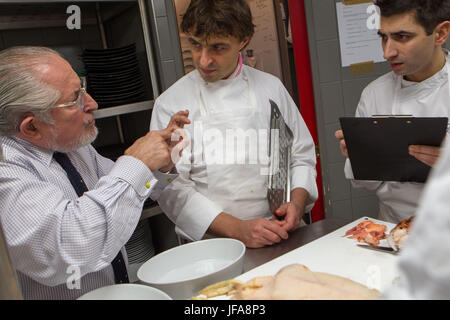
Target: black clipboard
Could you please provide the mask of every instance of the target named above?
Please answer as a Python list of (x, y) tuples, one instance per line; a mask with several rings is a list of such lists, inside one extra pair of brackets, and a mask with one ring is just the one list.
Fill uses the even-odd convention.
[(404, 182), (425, 182), (431, 169), (429, 166), (409, 155), (408, 149), (409, 145), (419, 145), (440, 146), (447, 132), (448, 118), (441, 117), (429, 118), (378, 116), (367, 118), (345, 117), (340, 118), (341, 127), (343, 131), (354, 176), (356, 180), (393, 181)]

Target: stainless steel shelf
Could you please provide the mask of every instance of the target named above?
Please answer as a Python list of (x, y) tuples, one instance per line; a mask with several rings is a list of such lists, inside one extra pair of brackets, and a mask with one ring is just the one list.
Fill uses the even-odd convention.
[(95, 119), (99, 119), (104, 118), (126, 114), (142, 111), (151, 110), (154, 104), (154, 100), (147, 100), (141, 102), (112, 107), (101, 109), (99, 109), (94, 112)]
[(141, 216), (140, 220), (142, 220), (155, 216), (159, 214), (162, 214), (163, 212), (159, 206), (154, 206), (156, 207), (153, 207), (146, 209), (143, 210)]
[[(29, 20), (27, 16), (18, 17), (0, 17), (0, 30), (8, 30), (27, 29), (31, 29), (53, 27), (65, 27), (66, 25), (67, 16), (61, 17), (54, 16), (40, 17), (40, 20)], [(93, 25), (97, 24), (96, 18), (87, 18), (83, 20), (83, 26)]]
[(101, 2), (99, 3), (106, 2), (104, 3), (111, 2), (135, 2), (138, 0), (69, 0), (71, 1), (65, 0), (54, 0), (48, 1), (42, 0), (44, 1), (38, 0), (2, 0), (1, 3), (10, 4), (32, 4), (47, 3), (51, 2), (56, 3), (78, 3)]
[[(69, 4), (78, 3), (81, 9), (82, 19), (82, 25), (85, 26), (97, 25), (98, 23), (95, 11), (95, 3), (92, 1), (70, 1), (72, 2), (62, 1), (42, 2), (40, 6), (32, 5), (40, 2), (18, 1), (2, 1), (0, 4), (0, 30), (30, 29), (52, 27), (66, 27), (66, 23), (69, 16), (66, 11)], [(135, 1), (123, 0), (125, 1), (113, 1), (116, 3), (110, 3), (102, 7), (102, 15), (105, 22), (131, 7)]]

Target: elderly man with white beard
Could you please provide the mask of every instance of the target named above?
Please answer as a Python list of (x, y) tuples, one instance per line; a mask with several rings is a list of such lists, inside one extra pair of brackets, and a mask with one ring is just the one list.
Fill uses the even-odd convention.
[(189, 122), (186, 111), (181, 111), (173, 116), (167, 128), (149, 133), (135, 142), (115, 163), (99, 155), (90, 144), (97, 136), (93, 112), (99, 107), (82, 85), (81, 81), (68, 62), (51, 49), (40, 47), (13, 47), (0, 52), (0, 130), (3, 158), (0, 162), (0, 220), (5, 236), (9, 252), (25, 299), (74, 299), (89, 291), (103, 286), (128, 282), (126, 253), (123, 247), (133, 233), (140, 218), (144, 202), (150, 196), (156, 200), (162, 191), (177, 175), (167, 173), (174, 167), (172, 151), (180, 149), (171, 139), (172, 133)]

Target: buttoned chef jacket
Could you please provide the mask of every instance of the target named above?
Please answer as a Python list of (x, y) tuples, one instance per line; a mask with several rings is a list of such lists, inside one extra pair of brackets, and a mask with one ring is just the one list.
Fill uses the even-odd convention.
[(446, 141), (444, 150), (424, 189), (422, 198), (408, 238), (405, 243), (398, 261), (399, 278), (383, 295), (383, 299), (395, 299), (446, 300), (450, 299), (450, 216), (449, 212), (450, 204), (450, 141)]
[[(128, 156), (122, 156), (115, 162), (101, 156), (90, 145), (68, 153), (70, 160), (82, 177), (89, 190), (83, 196), (78, 197), (64, 170), (53, 158), (53, 152), (36, 146), (17, 137), (2, 137), (3, 160), (0, 161), (0, 217), (11, 259), (17, 274), (24, 299), (75, 299), (85, 293), (100, 287), (115, 284), (114, 275), (111, 263), (120, 250), (127, 261), (124, 245), (132, 235), (140, 219), (144, 201), (150, 196), (155, 200), (161, 191), (177, 175), (167, 175), (151, 171), (138, 159)], [(77, 282), (77, 275), (82, 277)]]
[[(447, 61), (446, 66), (430, 78), (418, 83), (408, 81), (392, 72), (382, 76), (368, 85), (363, 91), (356, 113), (356, 117), (370, 117), (374, 115), (411, 115), (415, 117), (450, 117), (450, 99), (447, 66), (450, 66), (450, 58), (447, 54)], [(361, 181), (354, 180), (350, 159), (346, 159), (344, 172), (347, 179), (352, 179), (352, 185), (358, 188), (360, 187), (375, 191), (379, 199), (379, 219), (390, 222), (397, 223), (415, 214), (424, 185), (423, 183), (403, 182)], [(386, 143), (389, 143), (389, 137), (386, 137)]]
[[(306, 189), (309, 194), (306, 204), (307, 212), (311, 209), (318, 196), (316, 183), (315, 156), (315, 146), (311, 136), (295, 104), (279, 79), (271, 75), (244, 65), (240, 71), (239, 66), (229, 79), (221, 80), (209, 84), (204, 81), (196, 69), (179, 80), (161, 95), (155, 102), (150, 125), (150, 130), (158, 130), (164, 128), (168, 123), (171, 116), (180, 110), (189, 109), (191, 124), (184, 127), (191, 140), (190, 146), (183, 150), (183, 157), (186, 161), (180, 161), (177, 165), (178, 179), (163, 191), (158, 201), (161, 208), (170, 219), (176, 224), (178, 232), (185, 237), (192, 240), (202, 239), (213, 220), (222, 212), (247, 219), (258, 218), (268, 218), (272, 216), (269, 210), (254, 213), (242, 212), (228, 212), (223, 209), (225, 205), (208, 198), (208, 168), (205, 162), (205, 152), (202, 142), (202, 137), (196, 133), (195, 126), (200, 124), (207, 125), (203, 122), (201, 107), (204, 103), (199, 93), (199, 86), (203, 86), (204, 93), (212, 97), (209, 101), (216, 105), (219, 105), (218, 109), (226, 110), (231, 104), (244, 105), (249, 97), (249, 86), (256, 99), (256, 114), (253, 119), (262, 123), (261, 129), (270, 132), (270, 98), (277, 103), (284, 118), (294, 135), (291, 160), (291, 190), (300, 187)], [(244, 182), (239, 176), (233, 176), (232, 182), (228, 179), (227, 175), (223, 173), (223, 180), (237, 188)], [(221, 94), (225, 97), (223, 101), (218, 97), (214, 99), (213, 90), (222, 89)], [(267, 194), (263, 196), (267, 203)]]

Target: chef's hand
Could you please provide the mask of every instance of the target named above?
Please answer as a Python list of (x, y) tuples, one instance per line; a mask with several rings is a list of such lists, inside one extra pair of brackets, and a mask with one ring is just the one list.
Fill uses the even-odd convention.
[[(292, 231), (296, 229), (300, 226), (301, 219), (304, 213), (305, 207), (303, 206), (301, 207), (292, 202), (288, 202), (290, 203), (285, 203), (276, 210), (273, 220), (277, 222), (281, 227), (287, 231)], [(282, 218), (284, 220), (278, 220), (278, 218)]]
[(430, 146), (418, 145), (410, 145), (409, 148), (409, 154), (417, 159), (431, 167), (434, 167), (441, 153), (441, 148), (439, 147)]
[(190, 120), (188, 118), (189, 114), (189, 110), (183, 110), (185, 111), (180, 111), (173, 115), (171, 118), (167, 127), (169, 130), (173, 131), (177, 129), (183, 129), (185, 124), (190, 124)]
[(159, 170), (163, 172), (169, 172), (174, 165), (172, 159), (172, 152), (174, 148), (178, 147), (178, 142), (173, 146), (170, 145), (172, 136), (176, 129), (181, 129), (186, 124), (190, 123), (189, 119), (187, 119), (188, 112), (182, 110), (172, 117), (168, 127), (163, 130), (157, 130), (149, 132), (144, 136), (135, 141), (123, 154), (134, 157), (140, 160), (152, 171)]
[(345, 141), (343, 131), (341, 130), (339, 130), (335, 132), (335, 136), (339, 141), (340, 148), (342, 153), (344, 157), (349, 158), (348, 153), (348, 152)]
[(239, 235), (238, 239), (242, 241), (248, 248), (258, 248), (275, 244), (287, 239), (289, 235), (285, 229), (280, 226), (280, 224), (275, 221), (261, 218), (246, 220), (241, 220), (239, 228)]
[(212, 222), (209, 227), (206, 233), (219, 237), (225, 237), (237, 239), (241, 241), (249, 248), (258, 248), (271, 245), (279, 242), (284, 239), (288, 238), (288, 233), (275, 221), (259, 218), (247, 220), (242, 220), (231, 215), (225, 212), (221, 212)]
[(173, 133), (171, 135), (166, 141), (169, 146), (169, 150), (171, 154), (171, 159), (170, 163), (166, 166), (159, 169), (162, 172), (169, 172), (173, 168), (180, 158), (183, 150), (189, 143), (183, 130), (185, 124), (190, 124), (190, 120), (188, 118), (189, 114), (189, 110), (183, 110), (185, 111), (180, 111), (173, 115), (166, 129)]
[(306, 202), (309, 196), (309, 194), (307, 190), (303, 188), (296, 188), (292, 190), (290, 195), (292, 200), (288, 203), (285, 203), (276, 210), (275, 211), (273, 219), (275, 221), (284, 229), (289, 232), (295, 230), (300, 226), (301, 220), (305, 212)]

